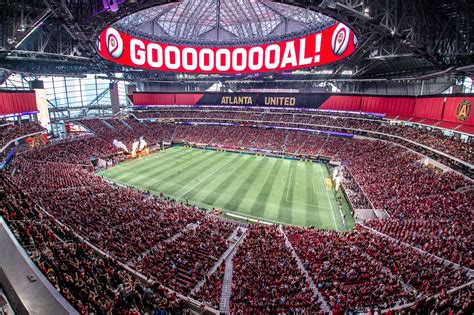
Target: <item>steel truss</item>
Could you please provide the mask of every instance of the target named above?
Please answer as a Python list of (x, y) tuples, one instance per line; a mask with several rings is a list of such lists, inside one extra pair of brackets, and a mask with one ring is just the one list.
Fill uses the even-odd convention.
[[(326, 67), (313, 69), (314, 76), (304, 76), (307, 80), (323, 78), (318, 72), (322, 70), (330, 70), (331, 74), (323, 77), (332, 80), (345, 79), (343, 72), (351, 70), (353, 79), (382, 79), (387, 78), (416, 80), (448, 75), (465, 76), (474, 74), (474, 45), (473, 40), (474, 2), (461, 0), (445, 1), (439, 0), (278, 0), (270, 8), (278, 13), (278, 5), (282, 3), (309, 8), (349, 25), (358, 34), (359, 46), (356, 52), (346, 60)], [(178, 0), (146, 0), (126, 1), (118, 0), (119, 10), (115, 12), (105, 9), (103, 0), (0, 0), (2, 11), (0, 15), (0, 76), (0, 84), (12, 71), (30, 74), (74, 74), (126, 72), (130, 70), (99, 59), (95, 51), (95, 39), (104, 27), (126, 16), (162, 4), (169, 7)], [(177, 79), (179, 75), (166, 73), (132, 74), (125, 77), (143, 76), (154, 80)], [(179, 32), (204, 33), (211, 30), (202, 25), (193, 29), (180, 26)], [(274, 26), (270, 23), (259, 29), (250, 27), (258, 38)], [(216, 27), (222, 32), (223, 19), (232, 19), (219, 14), (215, 18), (218, 22)], [(257, 18), (259, 13), (251, 8), (247, 8), (249, 20)], [(279, 78), (274, 74), (266, 74), (259, 78)], [(157, 18), (172, 12), (165, 9)], [(224, 0), (219, 5), (228, 5)]]
[(314, 32), (333, 26), (336, 21), (315, 11), (295, 6), (291, 6), (268, 0), (241, 0), (237, 1), (211, 0), (183, 0), (176, 3), (155, 7), (132, 14), (114, 24), (115, 27), (129, 34), (133, 34), (139, 37), (162, 42), (185, 43), (196, 46), (208, 45), (219, 46), (242, 44), (242, 45), (261, 44), (267, 42), (273, 42), (281, 38), (293, 38), (305, 33)]
[(303, 0), (299, 1), (287, 0), (280, 0), (285, 3), (298, 3), (309, 7), (350, 25), (357, 34), (360, 41), (358, 51), (335, 68), (334, 77), (344, 69), (355, 69), (354, 77), (373, 77), (402, 76), (415, 78), (422, 74), (437, 70), (441, 71), (451, 68), (450, 73), (459, 73), (472, 74), (472, 69), (463, 67), (474, 63), (473, 25), (469, 23), (474, 19), (474, 3), (467, 1), (422, 0), (418, 1), (406, 0), (380, 0), (374, 1), (362, 0), (327, 0), (319, 1)]

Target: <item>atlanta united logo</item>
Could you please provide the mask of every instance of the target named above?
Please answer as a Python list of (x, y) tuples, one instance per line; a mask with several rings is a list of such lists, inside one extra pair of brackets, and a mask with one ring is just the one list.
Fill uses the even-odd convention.
[(106, 41), (107, 49), (110, 55), (114, 58), (118, 58), (122, 56), (124, 48), (123, 41), (118, 31), (112, 28), (109, 28), (106, 33)]
[(350, 32), (349, 28), (341, 23), (335, 28), (332, 38), (332, 49), (334, 53), (335, 54), (339, 56), (343, 54), (346, 50), (347, 49), (350, 37)]
[(456, 111), (456, 116), (459, 121), (464, 121), (468, 119), (471, 113), (472, 105), (470, 101), (468, 100), (464, 100), (459, 103), (459, 104)]

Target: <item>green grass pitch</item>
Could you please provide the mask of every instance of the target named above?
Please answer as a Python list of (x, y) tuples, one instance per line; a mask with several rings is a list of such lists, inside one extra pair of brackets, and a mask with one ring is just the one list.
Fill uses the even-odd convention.
[[(214, 207), (232, 213), (271, 222), (285, 223), (302, 226), (313, 226), (317, 228), (344, 230), (334, 191), (326, 188), (325, 178), (329, 177), (325, 164), (285, 159), (182, 147), (173, 147), (148, 156), (124, 162), (99, 174), (105, 178), (117, 183), (135, 187), (157, 195), (161, 192), (165, 195), (181, 201), (187, 201), (191, 204), (210, 209)], [(346, 214), (346, 223), (349, 229), (355, 225), (347, 203), (342, 197), (342, 212)]]

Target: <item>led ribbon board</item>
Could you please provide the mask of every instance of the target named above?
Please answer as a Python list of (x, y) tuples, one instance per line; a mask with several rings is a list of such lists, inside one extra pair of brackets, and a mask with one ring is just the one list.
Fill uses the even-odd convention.
[(96, 45), (99, 55), (106, 59), (126, 66), (158, 71), (227, 74), (281, 71), (326, 65), (345, 58), (353, 53), (357, 45), (357, 39), (355, 35), (348, 27), (341, 23), (338, 23), (320, 32), (289, 40), (269, 44), (253, 46), (219, 47), (194, 47), (154, 42), (132, 36), (111, 27), (106, 28), (100, 35)]

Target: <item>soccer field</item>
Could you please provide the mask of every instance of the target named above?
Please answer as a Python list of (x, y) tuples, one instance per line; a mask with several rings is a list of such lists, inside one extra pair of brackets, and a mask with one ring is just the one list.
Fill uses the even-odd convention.
[[(174, 147), (145, 157), (124, 162), (99, 174), (105, 178), (114, 182), (138, 188), (159, 195), (161, 191), (166, 196), (205, 208), (215, 208), (252, 218), (257, 218), (270, 222), (286, 223), (302, 226), (314, 226), (318, 228), (344, 230), (334, 191), (326, 188), (325, 179), (329, 176), (325, 164), (285, 159), (182, 147)], [(348, 229), (355, 225), (346, 200), (342, 198), (342, 210), (346, 215)]]

